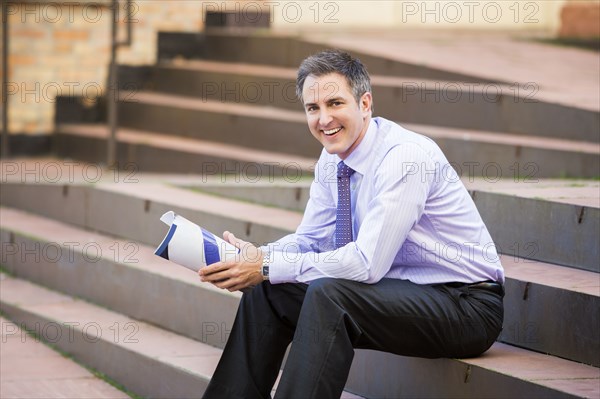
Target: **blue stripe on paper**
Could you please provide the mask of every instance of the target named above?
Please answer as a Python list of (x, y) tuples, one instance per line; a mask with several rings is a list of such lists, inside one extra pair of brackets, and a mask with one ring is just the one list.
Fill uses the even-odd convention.
[(213, 234), (203, 229), (202, 230), (204, 245), (204, 251), (206, 263), (208, 265), (218, 262), (220, 262), (220, 256), (216, 240)]
[(176, 230), (177, 226), (177, 225), (173, 223), (170, 228), (165, 238), (158, 249), (155, 251), (155, 255), (161, 256), (165, 259), (169, 260), (168, 253), (168, 245), (170, 242)]

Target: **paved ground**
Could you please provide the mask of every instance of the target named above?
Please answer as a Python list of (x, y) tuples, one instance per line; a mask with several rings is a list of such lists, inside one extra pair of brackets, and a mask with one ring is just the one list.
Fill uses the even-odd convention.
[(1, 334), (0, 355), (0, 397), (4, 399), (15, 398), (26, 399), (41, 398), (45, 399), (56, 398), (130, 398), (126, 394), (93, 375), (90, 371), (50, 348), (25, 332), (17, 325), (5, 319), (0, 317)]
[(360, 33), (310, 33), (305, 36), (311, 40), (328, 43), (332, 45), (387, 57), (392, 59), (508, 83), (533, 84), (520, 89), (520, 93), (526, 97), (596, 111), (600, 111), (600, 58), (597, 52), (593, 51), (547, 44), (529, 40), (535, 34), (513, 33), (486, 33), (433, 31), (372, 32), (361, 31)]

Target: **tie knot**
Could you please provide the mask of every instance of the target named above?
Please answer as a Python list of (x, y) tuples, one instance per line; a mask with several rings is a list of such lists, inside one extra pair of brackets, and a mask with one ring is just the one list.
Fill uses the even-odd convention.
[(342, 161), (338, 163), (337, 172), (337, 177), (340, 178), (346, 178), (351, 176), (355, 171), (349, 167)]

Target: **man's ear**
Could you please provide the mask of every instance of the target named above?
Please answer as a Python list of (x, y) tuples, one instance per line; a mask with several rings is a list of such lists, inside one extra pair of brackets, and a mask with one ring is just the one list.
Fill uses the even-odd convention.
[(370, 92), (366, 92), (361, 96), (360, 103), (360, 108), (361, 112), (365, 113), (366, 112), (370, 112), (372, 107), (372, 95)]

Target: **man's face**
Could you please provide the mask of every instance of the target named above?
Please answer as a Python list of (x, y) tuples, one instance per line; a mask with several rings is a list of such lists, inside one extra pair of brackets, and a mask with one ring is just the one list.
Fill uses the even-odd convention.
[(371, 93), (365, 93), (357, 103), (344, 76), (336, 72), (318, 77), (311, 75), (307, 76), (303, 88), (303, 100), (309, 128), (312, 134), (323, 146), (328, 153), (337, 155), (344, 160), (358, 145), (367, 131), (371, 115)]

